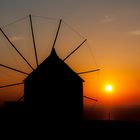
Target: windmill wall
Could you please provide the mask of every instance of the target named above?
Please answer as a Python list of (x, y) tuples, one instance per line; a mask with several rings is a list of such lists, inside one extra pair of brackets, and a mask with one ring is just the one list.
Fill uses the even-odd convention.
[(83, 116), (83, 80), (67, 65), (57, 56), (54, 50), (53, 50), (50, 56), (33, 72), (25, 79), (24, 99), (26, 104), (29, 109), (34, 110), (34, 112), (44, 113), (47, 114), (47, 118), (59, 119), (63, 119), (82, 120)]

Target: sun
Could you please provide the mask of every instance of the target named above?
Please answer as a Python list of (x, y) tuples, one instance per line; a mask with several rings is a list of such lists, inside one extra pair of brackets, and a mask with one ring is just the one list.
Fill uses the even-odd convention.
[(106, 84), (105, 89), (107, 92), (111, 92), (112, 90), (112, 85), (107, 85)]

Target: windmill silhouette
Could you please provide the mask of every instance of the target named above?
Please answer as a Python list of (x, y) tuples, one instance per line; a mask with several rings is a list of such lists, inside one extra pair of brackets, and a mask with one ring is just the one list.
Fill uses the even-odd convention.
[[(83, 95), (83, 84), (84, 80), (78, 75), (97, 71), (100, 69), (89, 70), (78, 73), (75, 73), (65, 62), (68, 58), (76, 52), (87, 40), (88, 39), (85, 39), (71, 52), (66, 56), (63, 60), (59, 58), (55, 50), (55, 46), (59, 32), (59, 31), (61, 27), (62, 19), (60, 19), (55, 37), (53, 43), (50, 55), (41, 63), (39, 65), (37, 52), (36, 47), (36, 45), (32, 20), (32, 16), (30, 15), (29, 14), (30, 27), (31, 31), (35, 57), (36, 64), (36, 68), (34, 68), (12, 42), (3, 30), (1, 27), (0, 30), (3, 35), (10, 44), (10, 45), (24, 61), (25, 61), (32, 71), (31, 73), (28, 73), (3, 64), (0, 64), (0, 66), (22, 74), (27, 75), (23, 82), (0, 86), (0, 88), (3, 88), (24, 84), (24, 94), (16, 103), (15, 101), (16, 104), (24, 98), (24, 105), (29, 112), (38, 112), (44, 115), (47, 111), (47, 117), (52, 119), (55, 115), (55, 117), (61, 119), (65, 119), (82, 120), (83, 116), (83, 97), (84, 97), (91, 100), (97, 101), (97, 100), (90, 97), (84, 96)], [(55, 114), (57, 109), (59, 113)]]

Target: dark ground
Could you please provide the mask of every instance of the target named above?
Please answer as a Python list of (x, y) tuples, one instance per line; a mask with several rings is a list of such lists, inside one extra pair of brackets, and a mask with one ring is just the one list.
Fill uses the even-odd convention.
[(124, 140), (128, 138), (132, 139), (140, 139), (140, 122), (135, 121), (135, 122), (130, 121), (110, 120), (88, 120), (76, 121), (68, 119), (68, 120), (61, 120), (57, 118), (57, 114), (51, 119), (50, 120), (46, 119), (47, 115), (45, 114), (39, 115), (41, 114), (35, 113), (37, 114), (33, 114), (29, 112), (21, 111), (17, 112), (1, 110), (0, 113), (0, 131), (2, 135), (6, 132), (5, 138), (10, 133), (8, 132), (12, 132), (12, 135), (9, 136), (15, 136), (19, 133), (21, 137), (31, 135), (33, 139), (37, 134), (41, 139), (41, 137), (46, 138), (51, 137), (51, 139), (58, 139), (58, 137), (66, 137), (63, 139), (76, 139), (85, 138), (86, 140), (95, 139), (122, 139), (124, 136)]
[(11, 139), (18, 135), (22, 138), (26, 138), (27, 139), (32, 138), (32, 139), (36, 138), (43, 139), (63, 139), (67, 140), (72, 139), (76, 140), (83, 139), (87, 140), (98, 139), (120, 139), (124, 138), (124, 140), (129, 138), (133, 140), (138, 139), (140, 139), (140, 123), (138, 122), (115, 121), (104, 121), (100, 120), (84, 121), (59, 120), (56, 117), (56, 120), (47, 120), (46, 121), (45, 116), (41, 116), (37, 115), (35, 116), (27, 114), (11, 114), (7, 113), (9, 114), (2, 114), (0, 120), (1, 135), (2, 134), (4, 134), (4, 138), (10, 135)]

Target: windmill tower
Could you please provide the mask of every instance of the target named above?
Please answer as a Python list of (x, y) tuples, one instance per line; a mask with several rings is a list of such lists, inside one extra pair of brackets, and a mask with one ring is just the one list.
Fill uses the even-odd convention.
[[(79, 45), (62, 60), (63, 59), (60, 59), (55, 50), (55, 46), (61, 25), (62, 21), (62, 19), (60, 19), (56, 34), (53, 43), (50, 55), (41, 63), (39, 65), (35, 39), (32, 20), (32, 16), (30, 14), (29, 16), (30, 25), (32, 36), (32, 38), (36, 63), (36, 69), (33, 68), (33, 67), (17, 48), (12, 42), (3, 30), (1, 27), (0, 30), (3, 35), (13, 48), (18, 54), (27, 64), (32, 70), (30, 74), (20, 70), (7, 66), (3, 64), (0, 64), (0, 66), (26, 75), (28, 76), (23, 80), (25, 82), (1, 86), (0, 88), (4, 88), (21, 84), (24, 84), (24, 95), (21, 99), (24, 97), (24, 104), (26, 108), (27, 111), (35, 113), (43, 114), (43, 115), (47, 114), (47, 118), (50, 119), (75, 120), (82, 120), (83, 116), (83, 84), (84, 80), (78, 75), (82, 74), (97, 71), (100, 69), (91, 70), (78, 73), (74, 72), (65, 62), (68, 58), (78, 50), (87, 40), (87, 39), (83, 40)], [(84, 96), (86, 98), (94, 100), (94, 99)]]

